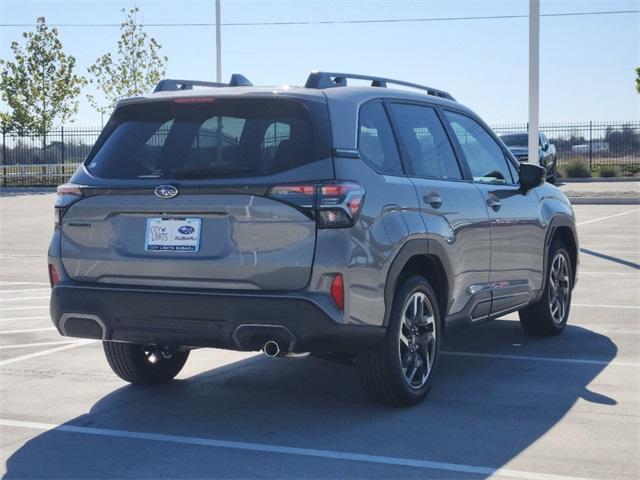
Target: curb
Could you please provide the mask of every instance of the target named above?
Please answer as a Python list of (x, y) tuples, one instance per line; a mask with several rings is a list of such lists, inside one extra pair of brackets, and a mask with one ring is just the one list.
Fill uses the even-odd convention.
[(559, 178), (557, 182), (561, 184), (564, 183), (606, 183), (629, 182), (640, 182), (640, 177), (607, 177), (609, 178), (601, 177), (591, 177), (587, 178)]
[(0, 196), (12, 196), (24, 194), (37, 194), (56, 193), (56, 187), (0, 187)]
[(590, 204), (597, 205), (640, 205), (640, 197), (636, 197), (618, 198), (613, 197), (609, 198), (605, 197), (568, 197), (572, 205), (586, 205)]

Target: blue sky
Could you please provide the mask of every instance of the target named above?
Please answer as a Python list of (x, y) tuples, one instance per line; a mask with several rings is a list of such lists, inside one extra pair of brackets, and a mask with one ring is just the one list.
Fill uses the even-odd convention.
[[(527, 117), (528, 41), (527, 18), (386, 24), (287, 26), (223, 26), (223, 80), (236, 71), (242, 73), (256, 84), (303, 84), (309, 71), (316, 69), (376, 74), (422, 83), (449, 91), (460, 101), (475, 110), (489, 123), (524, 122)], [(640, 14), (541, 18), (541, 121), (546, 122), (605, 120), (632, 120), (640, 118), (640, 97), (634, 89), (634, 68), (640, 65)], [(370, 0), (222, 0), (222, 22), (370, 19), (524, 14), (528, 12), (528, 0), (495, 1), (471, 0), (376, 1)], [(0, 0), (0, 23), (34, 23), (37, 16), (45, 16), (48, 23), (119, 23), (123, 17), (119, 9), (138, 5), (146, 23), (189, 22), (215, 22), (214, 0)], [(212, 79), (215, 75), (215, 32), (213, 27), (147, 27), (148, 32), (159, 41), (169, 59), (166, 77)], [(114, 49), (119, 33), (118, 27), (89, 28), (59, 27), (65, 51), (75, 56), (81, 73), (103, 53)], [(640, 0), (542, 0), (541, 13), (640, 9)], [(100, 115), (90, 108), (83, 94), (76, 125), (100, 125)], [(0, 57), (9, 59), (9, 45), (25, 28), (0, 28)]]

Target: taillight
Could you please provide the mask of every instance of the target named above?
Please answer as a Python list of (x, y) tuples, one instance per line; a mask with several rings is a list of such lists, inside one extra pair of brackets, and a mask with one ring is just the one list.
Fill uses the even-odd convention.
[(325, 183), (318, 185), (318, 196), (317, 207), (318, 211), (317, 222), (319, 227), (330, 228), (336, 228), (352, 226), (360, 210), (364, 196), (364, 191), (360, 185), (356, 183), (346, 182), (336, 182), (334, 183)]
[(334, 301), (336, 305), (340, 310), (344, 310), (344, 283), (342, 274), (336, 274), (333, 278), (330, 290), (331, 296)]
[(279, 185), (271, 188), (268, 193), (269, 197), (306, 209), (312, 209), (315, 205), (315, 201), (316, 189), (315, 185)]
[(352, 182), (324, 182), (317, 184), (280, 185), (272, 187), (267, 196), (292, 205), (315, 214), (316, 221), (319, 228), (340, 228), (349, 227), (353, 225), (360, 211), (364, 196), (364, 191), (359, 184)]
[(52, 288), (59, 282), (59, 276), (57, 271), (55, 265), (49, 263), (48, 268), (48, 269), (50, 284)]
[(57, 196), (54, 208), (55, 220), (56, 225), (60, 224), (63, 215), (66, 208), (77, 201), (82, 197), (82, 191), (80, 186), (73, 184), (64, 184), (57, 187)]

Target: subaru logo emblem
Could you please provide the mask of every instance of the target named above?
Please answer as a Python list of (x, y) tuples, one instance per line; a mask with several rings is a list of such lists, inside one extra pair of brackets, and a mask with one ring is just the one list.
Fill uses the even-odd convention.
[(195, 230), (194, 228), (188, 225), (184, 225), (178, 228), (179, 233), (186, 235), (192, 234)]
[(174, 197), (178, 195), (178, 191), (177, 188), (171, 185), (161, 185), (156, 188), (154, 193), (157, 197), (165, 199), (169, 199)]

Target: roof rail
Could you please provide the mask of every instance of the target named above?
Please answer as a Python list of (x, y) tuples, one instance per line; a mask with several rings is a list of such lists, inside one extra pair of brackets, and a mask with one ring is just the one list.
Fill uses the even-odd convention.
[(163, 79), (157, 84), (153, 93), (166, 91), (191, 90), (196, 86), (209, 87), (226, 87), (247, 86), (251, 86), (253, 85), (247, 78), (240, 74), (232, 74), (231, 78), (228, 84), (226, 83), (192, 80)]
[(310, 73), (305, 86), (307, 88), (322, 89), (343, 86), (347, 86), (347, 79), (354, 79), (371, 81), (371, 86), (386, 88), (388, 84), (400, 85), (426, 91), (427, 94), (455, 101), (454, 97), (447, 92), (430, 87), (413, 83), (387, 78), (367, 75), (357, 74), (315, 71)]

